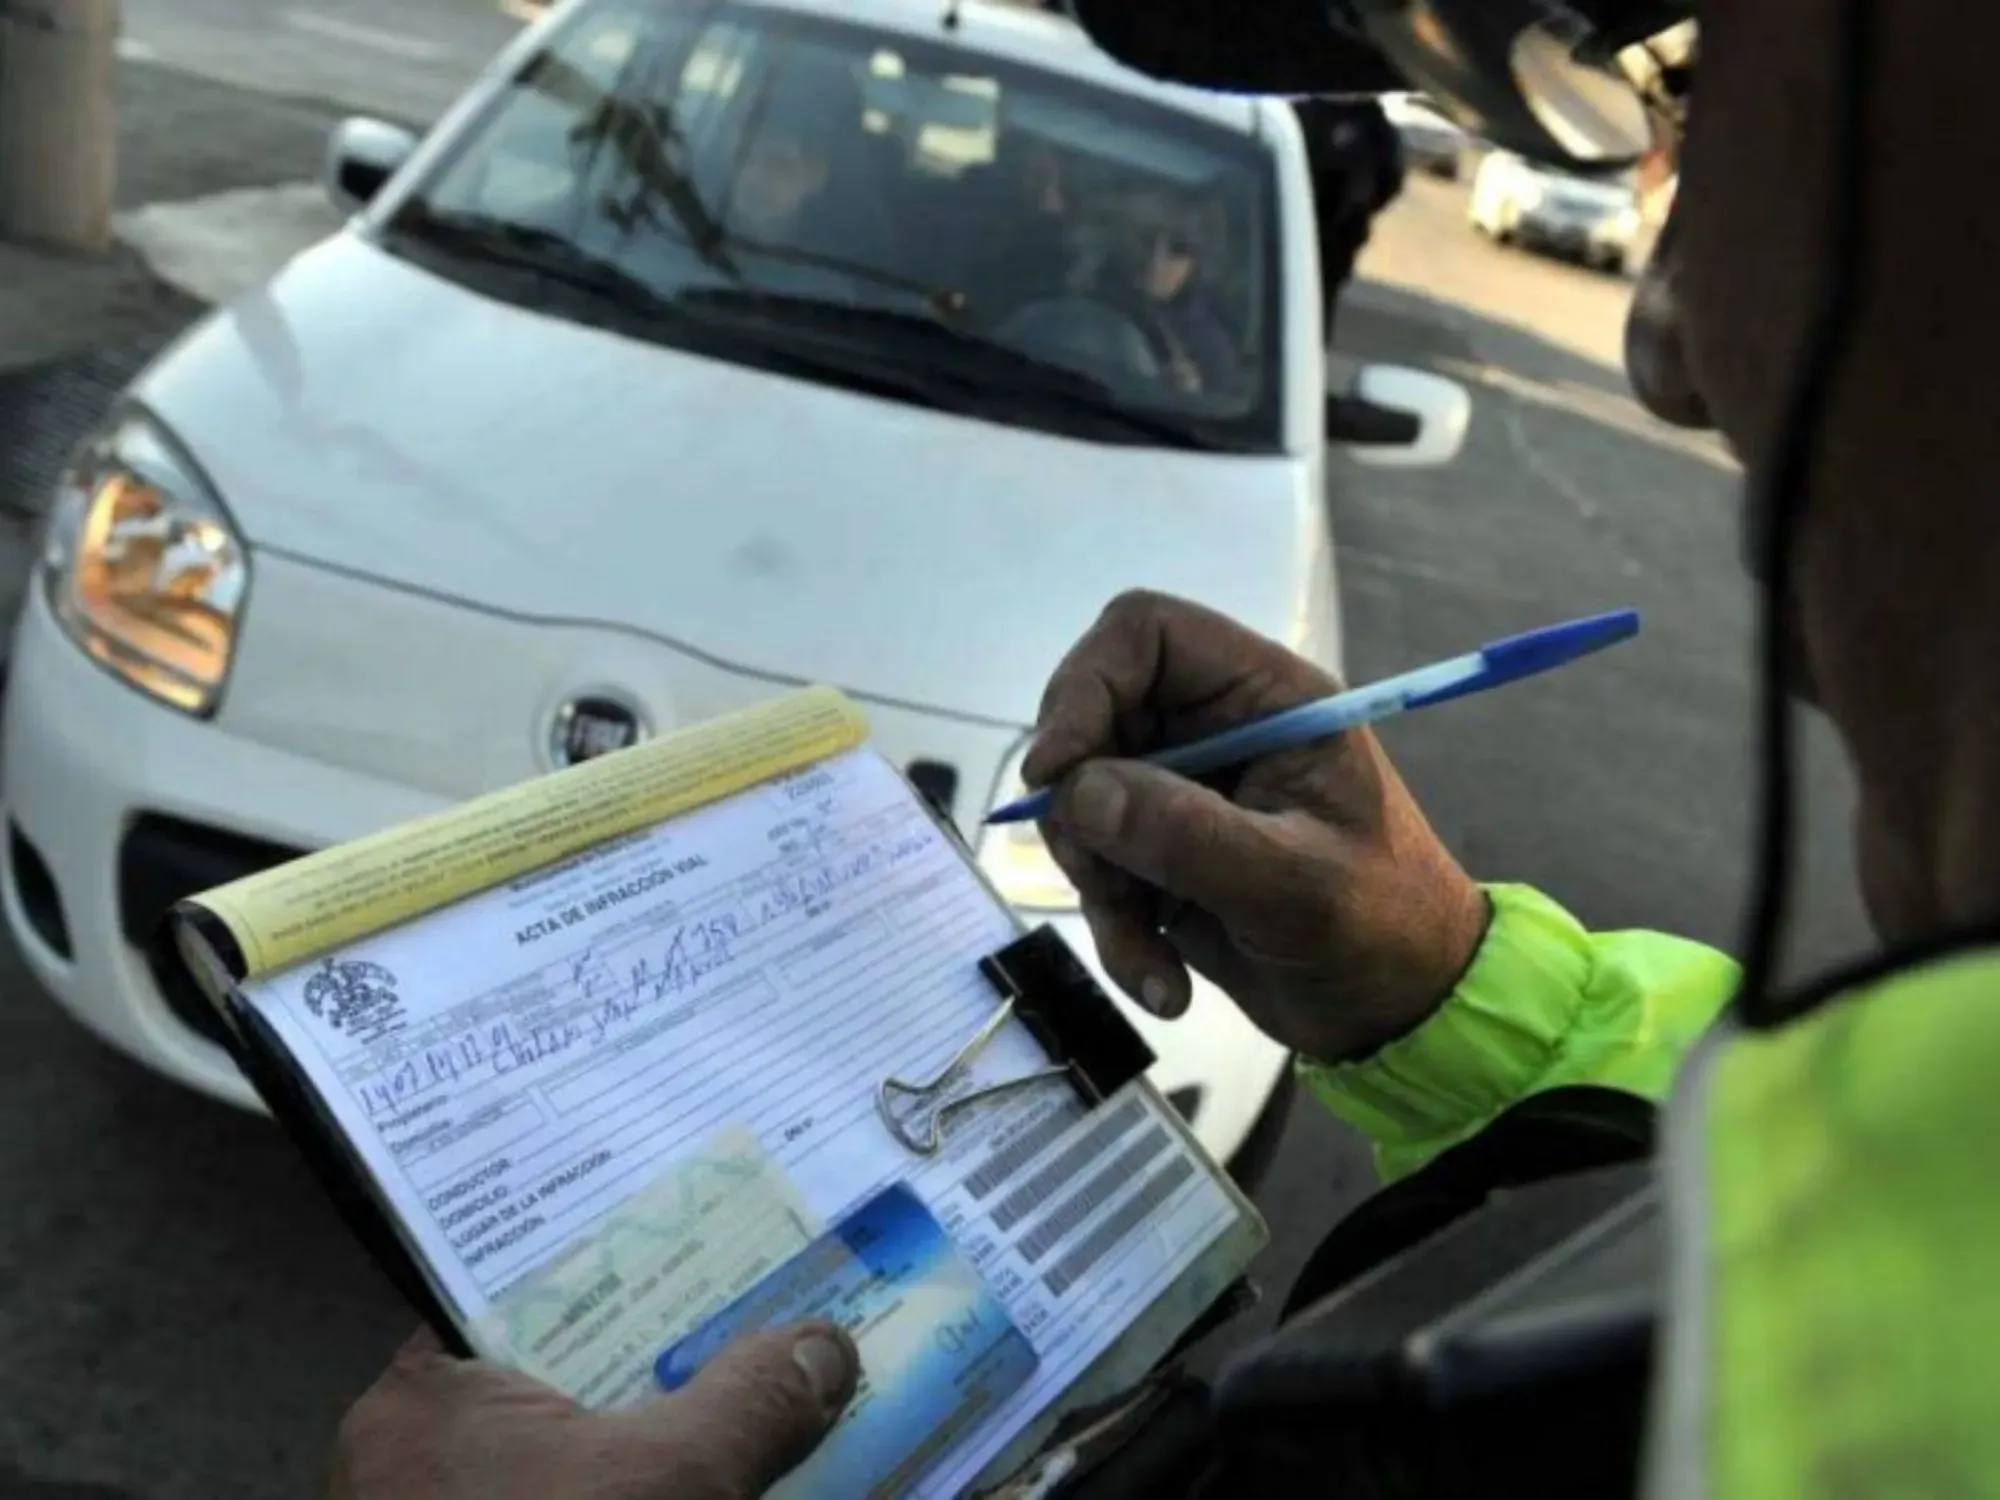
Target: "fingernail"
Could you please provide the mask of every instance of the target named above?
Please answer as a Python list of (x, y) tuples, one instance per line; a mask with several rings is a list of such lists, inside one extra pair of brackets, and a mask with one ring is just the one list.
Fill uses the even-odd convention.
[(1170, 991), (1166, 981), (1156, 975), (1151, 975), (1142, 980), (1140, 999), (1143, 1007), (1156, 1016), (1164, 1016), (1170, 999)]
[(1105, 841), (1116, 838), (1121, 830), (1128, 793), (1119, 776), (1100, 766), (1086, 766), (1077, 773), (1068, 801), (1070, 819), (1074, 826), (1087, 837)]
[(805, 1334), (795, 1344), (792, 1351), (793, 1360), (804, 1373), (821, 1407), (830, 1414), (844, 1404), (852, 1368), (852, 1356), (846, 1346), (824, 1333), (815, 1331)]

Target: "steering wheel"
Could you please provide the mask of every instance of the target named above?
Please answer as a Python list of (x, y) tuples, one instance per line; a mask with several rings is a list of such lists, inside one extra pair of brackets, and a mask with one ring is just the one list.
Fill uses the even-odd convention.
[(1148, 382), (1162, 380), (1167, 363), (1163, 346), (1139, 316), (1101, 298), (1081, 293), (1068, 293), (1027, 302), (1002, 320), (993, 332), (999, 338), (1027, 352), (1090, 374), (1121, 370)]

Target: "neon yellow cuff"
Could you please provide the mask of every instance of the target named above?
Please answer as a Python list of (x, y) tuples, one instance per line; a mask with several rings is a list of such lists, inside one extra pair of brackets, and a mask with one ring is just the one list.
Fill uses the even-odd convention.
[(1644, 931), (1590, 934), (1559, 904), (1528, 886), (1487, 886), (1494, 914), (1473, 962), (1443, 1006), (1418, 1029), (1363, 1060), (1339, 1065), (1300, 1064), (1300, 1074), (1326, 1107), (1371, 1137), (1385, 1178), (1412, 1170), (1534, 1092), (1586, 1083), (1619, 1089), (1658, 1101), (1665, 1097), (1684, 1055), (1734, 992), (1739, 970), (1726, 955), (1687, 940)]
[(1588, 933), (1566, 910), (1533, 888), (1516, 885), (1487, 886), (1493, 914), (1475, 958), (1444, 1005), (1418, 1029), (1363, 1060), (1339, 1065), (1304, 1064), (1302, 1074), (1329, 1109), (1381, 1144), (1457, 1133), (1465, 1124), (1490, 1119), (1525, 1095), (1548, 1069), (1584, 1000), (1592, 963)]

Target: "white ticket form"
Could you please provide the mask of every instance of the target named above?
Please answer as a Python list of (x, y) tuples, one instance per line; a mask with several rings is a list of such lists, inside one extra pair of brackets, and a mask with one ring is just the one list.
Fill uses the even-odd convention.
[[(1137, 1086), (1089, 1110), (1060, 1079), (970, 1110), (953, 1124), (937, 1157), (915, 1157), (892, 1138), (875, 1110), (884, 1077), (927, 1078), (945, 1064), (999, 1003), (977, 963), (1018, 936), (1015, 922), (893, 768), (866, 748), (854, 750), (243, 987), (324, 1098), (482, 1352), (532, 1371), (593, 1406), (618, 1406), (647, 1392), (652, 1359), (858, 1202), (891, 1183), (907, 1180), (977, 1266), (1040, 1356), (1035, 1373), (929, 1470), (916, 1494), (955, 1494), (1045, 1411), (1243, 1212), (1153, 1094)], [(1042, 1049), (1016, 1021), (979, 1056), (959, 1086), (973, 1089), (1048, 1065)]]

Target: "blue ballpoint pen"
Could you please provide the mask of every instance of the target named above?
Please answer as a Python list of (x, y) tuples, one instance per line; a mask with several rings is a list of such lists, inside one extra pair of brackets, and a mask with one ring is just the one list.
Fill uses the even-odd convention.
[[(1144, 763), (1192, 778), (1323, 739), (1390, 716), (1480, 692), (1539, 673), (1634, 636), (1640, 627), (1637, 611), (1625, 609), (1565, 622), (1492, 642), (1470, 653), (1276, 713), (1206, 738), (1144, 758)], [(1046, 787), (998, 807), (983, 820), (988, 826), (1041, 818), (1053, 797)]]

